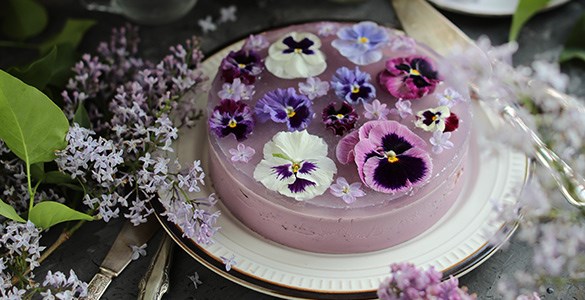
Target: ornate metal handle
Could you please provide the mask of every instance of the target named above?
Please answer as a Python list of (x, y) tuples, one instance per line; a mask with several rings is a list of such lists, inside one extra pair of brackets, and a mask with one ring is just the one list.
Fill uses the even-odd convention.
[[(105, 270), (100, 270), (100, 272), (95, 274), (88, 286), (87, 297), (83, 300), (99, 300), (109, 285), (112, 281), (112, 276), (100, 273), (103, 271)], [(108, 273), (110, 272), (105, 272)]]
[(174, 243), (172, 239), (165, 233), (160, 245), (155, 255), (149, 268), (139, 284), (139, 293), (138, 300), (152, 300), (154, 299), (159, 300), (163, 298), (162, 297), (168, 290), (170, 284), (169, 275), (169, 270), (172, 257), (172, 251)]

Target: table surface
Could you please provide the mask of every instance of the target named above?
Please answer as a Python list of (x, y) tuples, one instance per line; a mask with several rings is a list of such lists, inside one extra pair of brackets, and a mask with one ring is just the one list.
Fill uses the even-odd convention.
[[(168, 47), (182, 42), (192, 35), (200, 35), (203, 52), (208, 55), (221, 48), (252, 33), (287, 24), (318, 20), (371, 20), (390, 27), (401, 28), (389, 0), (367, 0), (342, 4), (332, 1), (299, 0), (291, 1), (263, 0), (249, 1), (208, 1), (200, 0), (187, 16), (173, 23), (154, 27), (141, 27), (142, 50), (145, 57), (157, 60), (168, 52)], [(79, 231), (36, 270), (37, 276), (43, 276), (47, 270), (68, 272), (72, 268), (81, 279), (88, 282), (96, 272), (116, 236), (122, 220), (115, 220), (107, 224), (100, 221), (86, 224)], [(171, 274), (171, 287), (164, 299), (274, 299), (231, 282), (216, 274), (200, 264), (179, 248), (175, 246)], [(514, 59), (516, 64), (527, 64), (536, 57), (546, 57), (558, 53), (573, 24), (585, 11), (585, 0), (575, 0), (556, 8), (543, 12), (530, 21), (521, 33), (518, 40), (520, 48)], [(478, 299), (498, 299), (497, 282), (504, 275), (511, 275), (517, 270), (529, 270), (531, 263), (530, 248), (512, 237), (510, 244), (472, 272), (460, 278), (460, 282), (478, 295)], [(89, 31), (81, 46), (84, 52), (93, 52), (99, 42), (108, 39), (112, 27), (118, 27), (129, 21), (120, 16), (84, 10), (76, 0), (44, 0), (52, 20), (48, 32), (59, 30), (59, 18), (72, 17), (92, 18), (98, 21), (97, 25)], [(506, 42), (511, 19), (507, 17), (481, 17), (445, 12), (443, 13), (473, 39), (485, 34), (497, 45)], [(163, 234), (162, 229), (149, 244), (147, 255), (132, 263), (111, 285), (102, 299), (134, 299), (137, 295), (138, 283), (147, 268)], [(203, 35), (197, 21), (209, 15), (216, 19), (221, 8), (234, 4), (237, 6), (237, 22), (218, 25), (218, 30)], [(569, 285), (543, 293), (543, 299), (585, 299), (585, 286)], [(583, 98), (585, 91), (579, 80), (585, 78), (584, 66), (563, 66), (563, 71), (571, 76), (570, 92)], [(25, 55), (0, 49), (0, 67), (25, 61)], [(199, 273), (202, 284), (195, 288), (187, 276)], [(47, 243), (61, 229), (57, 227), (46, 233), (43, 241)]]

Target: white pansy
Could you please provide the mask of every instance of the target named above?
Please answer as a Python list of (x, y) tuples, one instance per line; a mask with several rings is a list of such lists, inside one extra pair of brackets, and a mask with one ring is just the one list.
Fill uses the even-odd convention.
[(324, 54), (320, 51), (321, 43), (320, 39), (315, 35), (311, 33), (302, 33), (292, 32), (287, 34), (274, 43), (269, 47), (268, 56), (266, 60), (265, 65), (268, 71), (277, 77), (285, 79), (302, 78), (320, 75), (326, 68), (326, 63)]

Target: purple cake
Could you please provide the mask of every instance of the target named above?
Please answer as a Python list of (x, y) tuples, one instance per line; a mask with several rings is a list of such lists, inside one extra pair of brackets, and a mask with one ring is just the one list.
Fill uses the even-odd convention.
[(248, 37), (241, 50), (230, 52), (222, 61), (209, 93), (208, 113), (211, 177), (223, 205), (246, 226), (269, 240), (294, 248), (321, 253), (358, 253), (388, 248), (418, 236), (441, 219), (459, 196), (468, 170), (464, 169), (471, 131), (471, 107), (465, 86), (455, 82), (445, 62), (431, 50), (393, 30), (379, 26), (372, 22), (350, 23), (319, 22), (287, 27)]

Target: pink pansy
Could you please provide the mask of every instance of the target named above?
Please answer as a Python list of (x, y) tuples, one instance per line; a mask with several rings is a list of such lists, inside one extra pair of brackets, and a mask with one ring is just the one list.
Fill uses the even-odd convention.
[(379, 75), (379, 83), (393, 96), (400, 99), (417, 99), (433, 92), (436, 86), (440, 81), (438, 73), (433, 67), (429, 59), (421, 56), (408, 56), (389, 59), (386, 63), (385, 68)]

